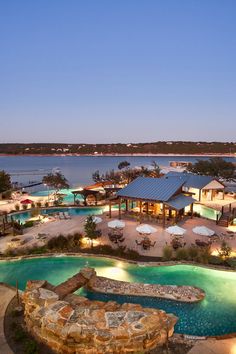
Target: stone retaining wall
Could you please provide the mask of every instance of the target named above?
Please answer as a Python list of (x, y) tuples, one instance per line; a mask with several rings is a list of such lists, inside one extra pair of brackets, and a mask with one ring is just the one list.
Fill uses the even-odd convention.
[(205, 292), (201, 289), (197, 287), (189, 286), (164, 285), (156, 284), (128, 283), (130, 282), (119, 281), (107, 278), (94, 275), (89, 281), (86, 286), (90, 290), (102, 293), (127, 295), (156, 297), (174, 300), (184, 302), (197, 302), (203, 300), (205, 296)]
[(125, 304), (121, 305), (111, 301), (107, 302), (89, 301), (87, 298), (71, 294), (64, 297), (63, 301), (60, 299), (53, 286), (45, 281), (29, 281), (22, 297), (25, 308), (25, 319), (28, 330), (37, 338), (47, 344), (58, 353), (93, 354), (115, 354), (145, 352), (153, 348), (166, 342), (167, 338), (173, 334), (175, 324), (178, 320), (174, 315), (165, 313), (164, 311), (150, 308), (144, 308), (140, 305), (134, 304)]

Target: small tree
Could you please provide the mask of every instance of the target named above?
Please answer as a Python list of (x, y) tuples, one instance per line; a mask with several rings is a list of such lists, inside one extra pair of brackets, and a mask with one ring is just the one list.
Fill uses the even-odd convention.
[(153, 160), (151, 164), (152, 168), (152, 170), (150, 174), (151, 177), (154, 177), (159, 178), (161, 173), (161, 170), (159, 166), (156, 161)]
[(10, 189), (11, 189), (12, 185), (11, 187), (11, 182), (10, 175), (3, 170), (1, 170), (0, 173), (0, 193), (7, 191)]
[(221, 247), (219, 251), (218, 249), (218, 253), (220, 257), (224, 259), (230, 257), (231, 251), (232, 253), (232, 249), (224, 240), (221, 244)]
[(84, 225), (85, 235), (90, 239), (91, 243), (91, 247), (93, 247), (93, 240), (97, 239), (98, 235), (96, 228), (97, 225), (96, 224), (93, 219), (93, 216), (91, 215), (89, 215), (86, 220), (86, 221)]
[(123, 161), (118, 164), (118, 168), (119, 170), (126, 169), (130, 166), (130, 163), (127, 161)]
[(43, 177), (42, 182), (43, 183), (55, 190), (55, 194), (56, 196), (60, 189), (68, 189), (69, 187), (69, 185), (67, 179), (66, 180), (65, 176), (58, 172), (58, 173), (53, 174), (51, 173)]

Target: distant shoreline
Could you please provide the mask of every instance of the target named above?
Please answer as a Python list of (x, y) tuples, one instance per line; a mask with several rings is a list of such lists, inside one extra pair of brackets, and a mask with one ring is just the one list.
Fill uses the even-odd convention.
[(193, 154), (175, 154), (171, 153), (163, 154), (165, 153), (157, 154), (146, 153), (120, 154), (76, 154), (78, 153), (72, 154), (73, 153), (65, 154), (4, 154), (0, 153), (0, 157), (18, 157), (16, 156), (23, 157), (84, 157), (123, 157), (121, 156), (128, 157), (229, 157), (236, 158), (236, 154), (224, 153), (218, 153), (220, 154), (215, 153)]

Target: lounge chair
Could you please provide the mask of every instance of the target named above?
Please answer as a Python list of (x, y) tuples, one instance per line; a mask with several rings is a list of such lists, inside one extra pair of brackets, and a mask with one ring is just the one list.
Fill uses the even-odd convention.
[(59, 219), (62, 219), (60, 220), (65, 219), (64, 213), (63, 212), (59, 212)]
[(64, 218), (67, 219), (71, 219), (71, 218), (70, 214), (66, 211), (64, 213)]

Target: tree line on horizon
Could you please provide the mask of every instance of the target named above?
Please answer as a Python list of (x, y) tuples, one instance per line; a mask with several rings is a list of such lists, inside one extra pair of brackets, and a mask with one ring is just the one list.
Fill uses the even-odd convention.
[(90, 155), (109, 154), (183, 154), (236, 154), (236, 142), (202, 142), (180, 141), (157, 141), (159, 142), (143, 143), (134, 143), (126, 144), (122, 143), (108, 144), (70, 144), (48, 143), (29, 143), (25, 144), (13, 143), (5, 143), (0, 144), (0, 154), (13, 155), (37, 155), (72, 154)]

